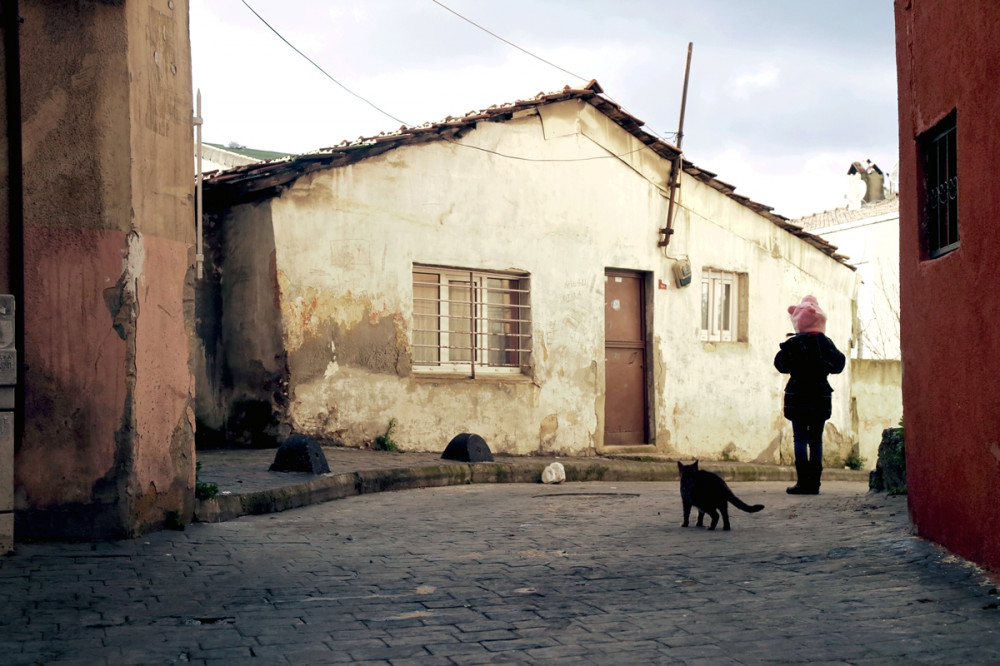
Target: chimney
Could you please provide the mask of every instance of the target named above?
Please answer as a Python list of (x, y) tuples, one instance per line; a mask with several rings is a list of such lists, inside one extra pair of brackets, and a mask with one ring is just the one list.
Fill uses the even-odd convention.
[(869, 159), (864, 162), (854, 162), (848, 172), (848, 190), (847, 197), (849, 209), (857, 209), (866, 203), (873, 203), (884, 199), (884, 175), (880, 168)]

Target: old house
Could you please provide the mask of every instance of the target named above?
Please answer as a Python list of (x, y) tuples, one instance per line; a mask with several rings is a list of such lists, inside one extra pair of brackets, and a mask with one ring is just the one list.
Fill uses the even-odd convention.
[[(680, 156), (676, 148), (651, 134), (592, 83), (582, 88), (563, 90), (290, 158), (235, 168), (209, 176), (205, 182), (207, 279), (199, 290), (198, 327), (203, 356), (197, 392), (200, 443), (268, 445), (294, 431), (350, 446), (365, 446), (395, 422), (394, 438), (407, 450), (440, 451), (457, 432), (476, 432), (497, 452), (513, 454), (606, 454), (620, 452), (769, 462), (790, 461), (791, 435), (780, 409), (784, 379), (771, 366), (778, 344), (791, 329), (785, 307), (809, 293), (817, 296), (830, 315), (829, 334), (845, 352), (851, 343), (855, 273), (829, 243), (795, 226)], [(855, 444), (849, 405), (850, 372), (834, 378), (835, 410), (827, 431), (828, 457), (840, 463)], [(673, 215), (668, 223), (672, 166), (680, 167)]]
[(895, 5), (899, 98), (900, 163), (900, 253), (901, 343), (905, 370), (903, 381), (908, 499), (911, 516), (920, 534), (941, 543), (959, 555), (1000, 571), (1000, 415), (1000, 291), (996, 290), (1000, 232), (996, 219), (1000, 196), (993, 169), (1000, 144), (996, 118), (1000, 95), (995, 79), (1000, 66), (1000, 4), (987, 0), (957, 3), (898, 0)]

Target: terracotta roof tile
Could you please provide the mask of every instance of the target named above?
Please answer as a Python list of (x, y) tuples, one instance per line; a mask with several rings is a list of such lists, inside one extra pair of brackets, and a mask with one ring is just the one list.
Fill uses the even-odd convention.
[(860, 209), (851, 209), (847, 207), (839, 208), (817, 213), (792, 220), (793, 223), (808, 231), (845, 224), (878, 216), (898, 212), (899, 203), (898, 194), (893, 197), (876, 202), (862, 204)]
[[(673, 160), (682, 154), (678, 148), (643, 129), (644, 122), (623, 110), (619, 104), (603, 95), (603, 89), (595, 79), (577, 90), (566, 85), (562, 90), (550, 93), (540, 92), (531, 99), (508, 102), (469, 112), (459, 117), (448, 116), (443, 120), (381, 133), (373, 137), (363, 137), (311, 152), (205, 174), (204, 181), (206, 204), (215, 199), (229, 203), (246, 202), (273, 195), (303, 175), (322, 169), (344, 166), (385, 152), (397, 146), (417, 144), (451, 137), (483, 120), (499, 122), (509, 119), (514, 112), (572, 99), (579, 99), (589, 103), (664, 159)], [(681, 166), (685, 173), (764, 217), (846, 265), (846, 258), (836, 253), (836, 247), (804, 230), (801, 225), (790, 223), (787, 218), (773, 213), (773, 208), (737, 194), (733, 185), (717, 179), (715, 173), (701, 168), (684, 159)]]

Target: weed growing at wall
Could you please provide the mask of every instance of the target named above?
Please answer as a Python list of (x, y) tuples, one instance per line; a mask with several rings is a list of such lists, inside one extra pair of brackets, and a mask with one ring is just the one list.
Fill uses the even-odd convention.
[(218, 492), (218, 487), (216, 483), (201, 482), (198, 478), (202, 464), (201, 462), (196, 462), (196, 476), (195, 495), (198, 500), (211, 499), (217, 496)]
[(848, 455), (845, 461), (845, 466), (852, 470), (861, 470), (866, 462), (866, 459), (860, 455), (858, 451), (854, 450)]
[(397, 424), (396, 420), (393, 417), (389, 422), (385, 433), (376, 437), (373, 448), (376, 450), (394, 452), (399, 450), (397, 444), (392, 438), (392, 432), (395, 428)]

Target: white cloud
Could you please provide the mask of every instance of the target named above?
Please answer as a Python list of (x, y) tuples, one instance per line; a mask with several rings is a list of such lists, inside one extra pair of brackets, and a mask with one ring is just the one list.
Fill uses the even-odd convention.
[(739, 100), (745, 100), (757, 93), (777, 88), (780, 76), (780, 69), (772, 63), (765, 63), (753, 71), (748, 72), (738, 75), (732, 82), (732, 97)]

